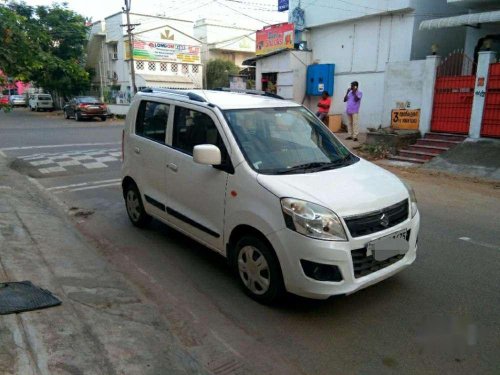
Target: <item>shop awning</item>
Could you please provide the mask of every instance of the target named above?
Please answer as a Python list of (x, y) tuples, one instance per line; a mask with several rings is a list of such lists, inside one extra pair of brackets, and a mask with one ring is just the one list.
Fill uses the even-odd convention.
[(445, 28), (464, 26), (470, 25), (474, 26), (478, 24), (500, 22), (500, 11), (492, 11), (488, 12), (474, 13), (450, 17), (426, 20), (421, 22), (419, 28), (421, 30), (429, 30)]
[(286, 51), (292, 51), (292, 49), (278, 49), (280, 50), (273, 51), (269, 53), (252, 57), (245, 60), (242, 63), (243, 66), (255, 66), (256, 61), (264, 58), (269, 57), (274, 55), (279, 54)]
[(174, 89), (192, 89), (196, 88), (196, 84), (189, 78), (184, 76), (164, 75), (156, 75), (140, 74), (136, 74), (136, 86), (139, 87), (165, 88)]

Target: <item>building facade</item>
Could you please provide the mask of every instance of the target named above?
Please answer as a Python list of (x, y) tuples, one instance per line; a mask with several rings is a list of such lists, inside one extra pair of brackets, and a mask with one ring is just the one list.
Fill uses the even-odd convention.
[(213, 59), (221, 59), (230, 61), (241, 68), (245, 68), (243, 61), (255, 55), (255, 30), (250, 28), (245, 28), (235, 24), (230, 24), (221, 20), (211, 19), (202, 19), (195, 22), (194, 27), (194, 37), (202, 42), (202, 48), (201, 59), (203, 64)]
[[(304, 64), (297, 66), (269, 63), (277, 60), (277, 55), (264, 56), (256, 60), (257, 80), (257, 88), (262, 88), (262, 76), (277, 73), (277, 92), (283, 94), (286, 98), (302, 102), (315, 111), (318, 98), (306, 96), (304, 91), (295, 87), (306, 80), (307, 63), (335, 64), (334, 88), (331, 113), (343, 113), (345, 108), (343, 98), (347, 89), (352, 81), (358, 81), (360, 90), (364, 93), (360, 113), (360, 125), (362, 130), (368, 127), (389, 126), (391, 119), (387, 109), (395, 106), (397, 102), (408, 102), (410, 108), (420, 108), (423, 102), (418, 89), (424, 82), (417, 75), (425, 70), (425, 56), (437, 53), (444, 56), (465, 46), (477, 44), (477, 31), (469, 31), (466, 27), (453, 30), (437, 29), (430, 31), (420, 27), (421, 23), (440, 17), (453, 17), (462, 14), (464, 9), (456, 6), (457, 0), (354, 0), (347, 2), (323, 0), (307, 3), (296, 0), (290, 0), (289, 13), (289, 21), (300, 25), (303, 31), (295, 34), (296, 42), (303, 42), (303, 49), (308, 51), (309, 58), (302, 58)], [(405, 84), (419, 86), (413, 91), (413, 97), (409, 99), (399, 93), (395, 95), (385, 92), (384, 88), (399, 87), (404, 94)], [(464, 4), (494, 3), (498, 1), (464, 0)], [(403, 65), (414, 61), (421, 61), (415, 64), (415, 69), (409, 70)], [(288, 77), (291, 72), (296, 77), (290, 90)], [(291, 54), (290, 50), (282, 54)]]
[[(135, 24), (133, 34), (133, 52), (136, 83), (137, 88), (149, 87), (183, 89), (201, 88), (203, 84), (203, 68), (201, 60), (202, 43), (193, 36), (193, 22), (184, 20), (130, 13), (130, 23)], [(87, 66), (92, 68), (95, 72), (92, 83), (94, 87), (107, 101), (120, 104), (129, 102), (132, 95), (132, 83), (128, 42), (128, 37), (126, 33), (126, 17), (124, 13), (117, 13), (93, 24), (90, 33), (88, 48), (88, 55)]]

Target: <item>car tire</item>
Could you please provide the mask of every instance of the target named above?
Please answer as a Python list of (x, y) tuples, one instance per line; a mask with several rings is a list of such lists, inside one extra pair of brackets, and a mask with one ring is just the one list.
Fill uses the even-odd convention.
[(31, 111), (34, 111), (35, 109), (36, 108), (29, 106), (31, 107), (29, 107)]
[(82, 120), (81, 116), (79, 112), (75, 112), (75, 119), (77, 122), (82, 121)]
[(107, 119), (107, 117), (106, 116), (102, 116), (101, 119), (102, 121), (106, 121)]
[(39, 112), (40, 110), (38, 106), (36, 106), (35, 109), (36, 112)]
[(69, 119), (70, 117), (66, 110), (64, 110), (64, 117), (65, 119)]
[(139, 191), (137, 187), (134, 183), (130, 183), (125, 186), (124, 191), (125, 202), (128, 216), (133, 225), (137, 227), (142, 228), (146, 227), (151, 221), (152, 217), (146, 213), (143, 205), (141, 196)]
[(235, 244), (233, 263), (239, 281), (241, 286), (247, 295), (260, 303), (267, 304), (272, 304), (278, 302), (285, 294), (285, 289), (280, 265), (276, 255), (273, 250), (267, 242), (257, 237), (251, 236), (244, 236)]

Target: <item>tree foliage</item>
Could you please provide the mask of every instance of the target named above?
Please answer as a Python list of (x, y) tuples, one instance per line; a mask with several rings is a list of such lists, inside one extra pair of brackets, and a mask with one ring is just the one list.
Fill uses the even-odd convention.
[(229, 87), (229, 75), (233, 75), (239, 73), (240, 68), (232, 62), (227, 60), (219, 59), (214, 59), (207, 62), (206, 68), (207, 88), (210, 89), (221, 87)]
[(88, 29), (84, 17), (68, 9), (66, 3), (56, 4), (49, 6), (30, 6), (23, 2), (19, 3), (11, 1), (4, 5), (0, 5), (0, 67), (6, 75), (25, 81), (31, 81), (45, 89), (63, 96), (78, 93), (88, 88), (90, 83), (89, 74), (84, 67), (85, 47)]

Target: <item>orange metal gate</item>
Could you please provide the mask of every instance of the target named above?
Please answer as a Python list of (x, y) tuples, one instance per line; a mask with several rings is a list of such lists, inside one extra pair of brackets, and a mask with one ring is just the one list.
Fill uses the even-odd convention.
[(500, 63), (490, 64), (488, 80), (486, 91), (485, 104), (483, 115), (481, 132), (481, 136), (488, 137), (500, 137)]
[(464, 134), (468, 134), (469, 130), (475, 86), (474, 63), (462, 52), (459, 51), (449, 55), (438, 68), (435, 86), (433, 110), (431, 125), (431, 130), (435, 132), (440, 132)]

